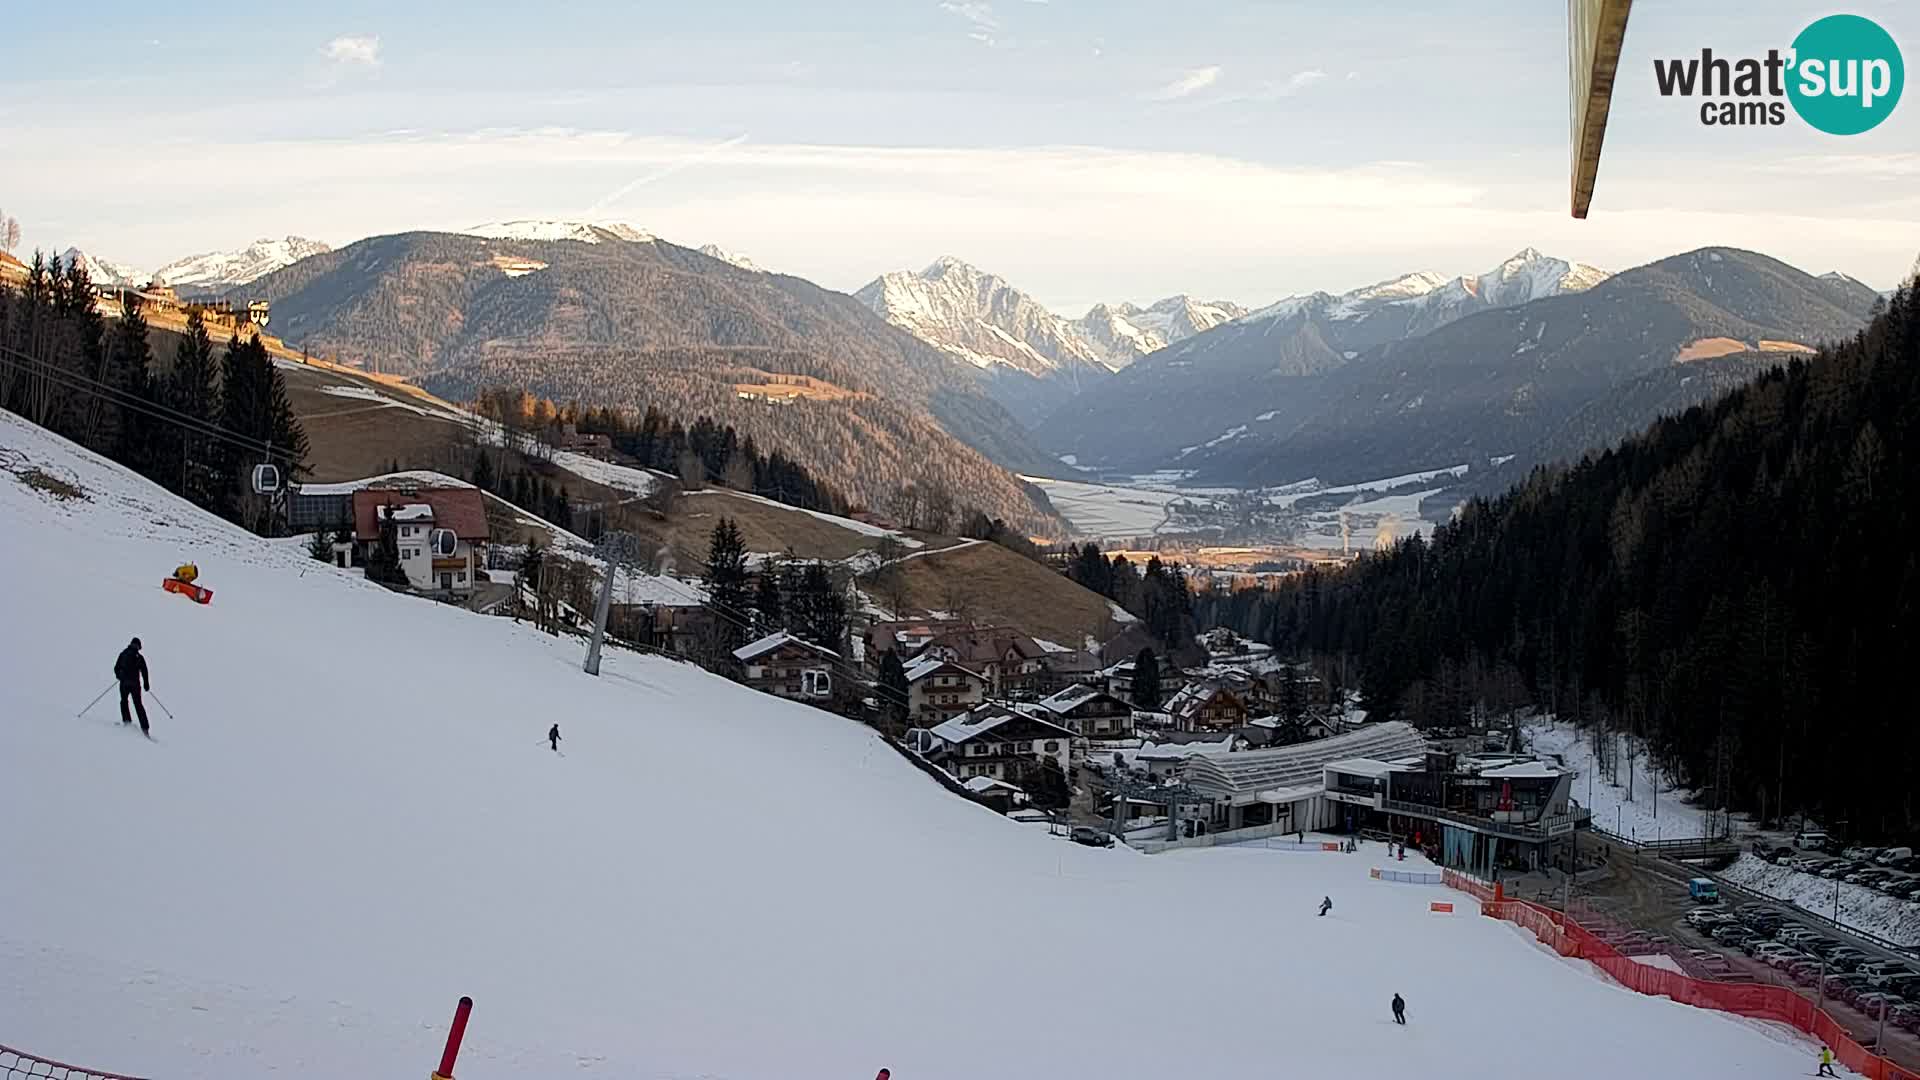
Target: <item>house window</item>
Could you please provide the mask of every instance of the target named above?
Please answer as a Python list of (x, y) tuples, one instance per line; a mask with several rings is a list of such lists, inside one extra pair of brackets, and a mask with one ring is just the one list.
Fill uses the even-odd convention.
[(1050, 740), (1045, 743), (1045, 751), (1050, 754), (1058, 753), (1058, 744), (1057, 740)]

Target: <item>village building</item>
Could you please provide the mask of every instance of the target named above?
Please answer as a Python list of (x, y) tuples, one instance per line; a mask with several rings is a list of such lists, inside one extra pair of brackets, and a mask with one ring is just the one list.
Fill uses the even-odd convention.
[(417, 591), (457, 594), (472, 593), (478, 579), (490, 533), (481, 493), (475, 488), (404, 488), (362, 489), (352, 493), (353, 525), (352, 541), (364, 566), (380, 540), (383, 527), (392, 527), (400, 564), (409, 586)]
[(1174, 728), (1181, 731), (1230, 731), (1246, 726), (1249, 712), (1243, 692), (1237, 692), (1221, 680), (1209, 678), (1188, 684), (1172, 697), (1165, 706)]
[(1129, 703), (1097, 687), (1081, 684), (1069, 687), (1040, 700), (1035, 706), (1050, 715), (1053, 720), (1085, 740), (1115, 740), (1132, 738), (1134, 734), (1133, 711)]
[(907, 744), (928, 760), (963, 782), (981, 777), (1018, 784), (1040, 763), (1050, 761), (1065, 775), (1070, 767), (1072, 733), (1063, 727), (1024, 712), (988, 703), (928, 728), (918, 728), (908, 733)]
[(967, 711), (984, 702), (988, 692), (987, 680), (980, 674), (938, 656), (928, 655), (905, 665), (909, 691), (909, 715), (915, 723), (930, 726)]
[(1281, 832), (1324, 830), (1351, 825), (1335, 789), (1328, 788), (1326, 768), (1332, 763), (1356, 757), (1400, 758), (1425, 753), (1427, 745), (1424, 736), (1407, 724), (1394, 722), (1374, 725), (1351, 734), (1283, 748), (1193, 755), (1184, 763), (1183, 778), (1188, 786), (1211, 797), (1211, 803), (1195, 812), (1204, 812), (1209, 828), (1217, 831), (1269, 825)]
[[(1433, 850), (1443, 865), (1489, 877), (1496, 868), (1532, 869), (1569, 863), (1576, 829), (1590, 826), (1590, 813), (1572, 799), (1574, 772), (1556, 763), (1522, 755), (1461, 755), (1430, 749), (1423, 753), (1392, 754), (1372, 753), (1325, 762), (1321, 786), (1339, 807), (1343, 827), (1376, 829)], [(1321, 745), (1354, 738), (1346, 735)]]
[(831, 697), (831, 668), (841, 659), (837, 653), (783, 631), (768, 635), (735, 650), (732, 655), (739, 666), (739, 677), (745, 685), (773, 696), (800, 701), (818, 701)]

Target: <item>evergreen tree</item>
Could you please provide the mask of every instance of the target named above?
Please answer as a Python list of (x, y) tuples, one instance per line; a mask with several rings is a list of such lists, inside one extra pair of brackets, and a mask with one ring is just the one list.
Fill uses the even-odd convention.
[(904, 731), (909, 717), (910, 688), (904, 664), (895, 649), (889, 648), (881, 658), (878, 686), (881, 708), (897, 732)]
[(744, 629), (741, 623), (749, 617), (746, 552), (744, 540), (733, 519), (722, 516), (711, 533), (705, 577), (710, 607), (714, 610), (722, 644), (728, 652), (742, 643)]
[(151, 479), (165, 481), (165, 470), (159, 458), (158, 431), (166, 423), (157, 417), (155, 406), (161, 404), (151, 371), (152, 354), (149, 339), (149, 328), (136, 293), (126, 292), (122, 294), (122, 315), (113, 332), (109, 349), (111, 375), (109, 381), (117, 390), (138, 400), (140, 406), (122, 409), (112, 457)]
[(844, 650), (847, 621), (845, 598), (835, 586), (825, 567), (818, 562), (811, 562), (803, 573), (801, 587), (804, 624), (803, 636), (814, 643), (837, 652)]
[(1135, 657), (1134, 676), (1131, 691), (1132, 702), (1137, 708), (1148, 711), (1157, 711), (1160, 707), (1163, 694), (1160, 666), (1154, 651), (1149, 647), (1143, 647)]
[(397, 526), (388, 515), (381, 514), (376, 541), (366, 559), (365, 572), (367, 579), (383, 584), (396, 587), (405, 587), (410, 583), (400, 561), (397, 538)]
[(781, 590), (781, 569), (776, 561), (770, 560), (763, 563), (757, 578), (755, 595), (753, 604), (756, 631), (764, 636), (785, 629), (787, 625), (787, 616)]
[[(224, 479), (223, 464), (225, 456), (220, 444), (202, 432), (165, 424), (162, 457), (163, 482), (203, 509), (224, 515), (231, 484)], [(167, 377), (163, 400), (171, 410), (209, 427), (218, 421), (221, 405), (215, 351), (199, 310), (189, 312), (186, 331), (176, 348), (173, 366)]]
[(321, 529), (314, 534), (309, 541), (308, 550), (311, 557), (317, 561), (332, 563), (333, 559), (332, 545), (333, 541), (333, 535), (329, 530)]

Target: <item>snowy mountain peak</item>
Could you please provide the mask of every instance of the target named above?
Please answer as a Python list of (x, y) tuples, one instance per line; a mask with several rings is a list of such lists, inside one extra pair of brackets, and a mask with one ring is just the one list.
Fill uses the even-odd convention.
[(575, 241), (585, 243), (598, 243), (608, 240), (632, 242), (653, 242), (653, 234), (624, 223), (603, 223), (534, 219), (523, 219), (503, 222), (484, 223), (461, 231), (466, 234), (492, 239), (511, 239), (537, 241)]
[(154, 273), (156, 279), (176, 288), (217, 290), (247, 283), (306, 258), (333, 250), (323, 242), (295, 236), (288, 236), (280, 239), (262, 238), (237, 251), (211, 252), (190, 256), (165, 265)]
[(1105, 353), (1074, 326), (1000, 278), (952, 256), (942, 256), (919, 272), (895, 271), (884, 274), (854, 294), (883, 318), (937, 348), (981, 368), (1009, 367), (1043, 379), (1063, 370), (1106, 369)]
[(152, 280), (152, 274), (131, 266), (108, 261), (90, 255), (75, 247), (70, 247), (56, 257), (61, 266), (78, 264), (86, 270), (91, 281), (99, 285), (138, 287), (144, 286)]
[(1244, 317), (1245, 321), (1282, 320), (1300, 317), (1347, 322), (1387, 315), (1408, 323), (1406, 334), (1421, 333), (1476, 310), (1492, 307), (1509, 307), (1535, 299), (1589, 289), (1610, 276), (1605, 270), (1548, 256), (1529, 246), (1482, 275), (1450, 276), (1432, 271), (1413, 272), (1334, 296), (1323, 292), (1290, 296)]
[(762, 268), (745, 255), (730, 251), (714, 244), (707, 244), (700, 247), (698, 251), (707, 256), (745, 270), (757, 272), (764, 272)]

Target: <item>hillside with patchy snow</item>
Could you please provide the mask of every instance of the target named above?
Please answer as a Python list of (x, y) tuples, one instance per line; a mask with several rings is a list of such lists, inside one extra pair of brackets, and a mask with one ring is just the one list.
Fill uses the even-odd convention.
[[(468, 1080), (564, 1076), (865, 1079), (886, 1065), (901, 1079), (1269, 1075), (1412, 1075), (1449, 1080), (1531, 1072), (1548, 1060), (1569, 1080), (1637, 1074), (1779, 1076), (1804, 1068), (1812, 1049), (1792, 1037), (1617, 988), (1494, 920), (1427, 914), (1438, 889), (1369, 881), (1364, 857), (1227, 849), (1154, 856), (1077, 846), (949, 795), (857, 723), (764, 696), (671, 660), (612, 652), (599, 679), (581, 674), (579, 641), (393, 593), (220, 522), (73, 445), (0, 413), (0, 558), (10, 570), (0, 727), (0, 938), (0, 1040), (49, 1056), (136, 1075), (217, 1080), (413, 1075), (432, 1066), (455, 998), (477, 1001), (458, 1075)], [(114, 654), (137, 633), (153, 671), (154, 743), (118, 723), (112, 699), (76, 716), (108, 680)], [(1176, 929), (1182, 984), (1207, 987), (1175, 1008), (1126, 1004), (1112, 990), (1163, 985), (1170, 968), (1150, 947), (1170, 912), (1204, 912)], [(157, 587), (163, 573), (191, 557), (216, 596), (203, 608)], [(1386, 1019), (1393, 992), (1409, 1001), (1410, 1027)], [(1594, 1040), (1594, 1030), (1633, 1031), (1632, 1040)], [(543, 735), (558, 721), (561, 754)]]

